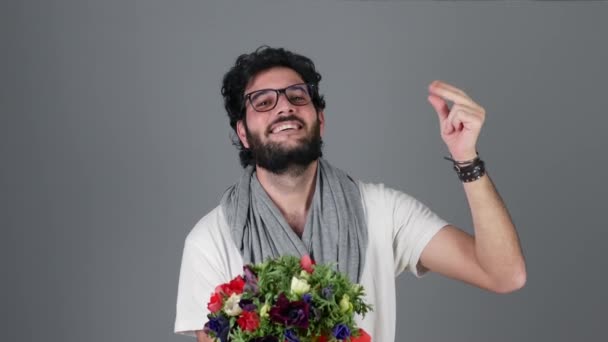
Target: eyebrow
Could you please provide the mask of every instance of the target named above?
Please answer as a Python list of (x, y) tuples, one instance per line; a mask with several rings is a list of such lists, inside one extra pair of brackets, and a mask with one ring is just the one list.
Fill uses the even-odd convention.
[(247, 98), (247, 96), (250, 97), (252, 99), (257, 99), (258, 97), (263, 95), (262, 92), (272, 90), (274, 89), (261, 89), (252, 92), (246, 95)]
[(273, 91), (277, 89), (278, 88), (265, 88), (261, 89), (255, 90), (245, 94), (244, 96), (246, 97), (252, 94), (262, 91), (266, 91), (271, 90)]
[(244, 94), (244, 97), (246, 97), (256, 92), (263, 91), (272, 90), (272, 91), (276, 90), (285, 89), (295, 85), (304, 85), (308, 84), (304, 81), (300, 82), (297, 82), (282, 88), (264, 88), (256, 90), (254, 90)]

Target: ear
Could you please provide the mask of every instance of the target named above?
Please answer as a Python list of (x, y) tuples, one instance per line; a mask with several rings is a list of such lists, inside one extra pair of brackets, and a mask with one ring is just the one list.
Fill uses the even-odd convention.
[(325, 121), (324, 111), (319, 111), (318, 114), (318, 118), (320, 127), (320, 131), (321, 137), (324, 135)]
[(243, 120), (239, 120), (236, 127), (237, 129), (237, 134), (241, 142), (245, 148), (249, 149), (249, 145), (248, 143), (245, 125)]

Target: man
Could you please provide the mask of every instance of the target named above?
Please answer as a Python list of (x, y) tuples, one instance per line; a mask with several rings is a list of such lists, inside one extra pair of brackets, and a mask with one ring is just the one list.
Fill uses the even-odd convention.
[[(423, 204), (407, 194), (383, 186), (356, 181), (323, 159), (321, 150), (325, 119), (325, 101), (317, 89), (321, 77), (310, 59), (285, 50), (263, 47), (250, 54), (240, 56), (235, 65), (224, 77), (222, 91), (231, 126), (236, 133), (242, 166), (246, 169), (240, 180), (225, 193), (219, 206), (202, 218), (186, 238), (180, 274), (175, 332), (197, 336), (198, 341), (211, 341), (202, 330), (208, 312), (206, 305), (214, 287), (242, 273), (243, 264), (260, 262), (267, 258), (287, 254), (299, 256), (309, 254), (319, 263), (337, 262), (338, 269), (365, 287), (368, 300), (375, 310), (357, 323), (377, 341), (393, 341), (395, 333), (395, 276), (407, 269), (419, 277), (429, 270), (498, 293), (506, 293), (522, 288), (526, 278), (525, 263), (514, 226), (477, 153), (476, 143), (486, 112), (460, 89), (439, 81), (430, 84), (428, 100), (438, 114), (441, 136), (450, 151), (457, 174), (462, 181), (473, 218), (475, 238), (444, 221)], [(454, 102), (450, 109), (446, 101)]]

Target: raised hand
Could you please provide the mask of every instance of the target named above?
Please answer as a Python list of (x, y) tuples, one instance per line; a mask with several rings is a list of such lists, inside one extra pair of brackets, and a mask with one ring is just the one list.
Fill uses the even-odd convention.
[[(461, 161), (468, 160), (475, 158), (477, 151), (476, 146), (480, 131), (485, 119), (485, 109), (475, 102), (462, 90), (442, 81), (433, 81), (429, 86), (429, 93), (428, 100), (438, 114), (440, 126), (441, 136), (447, 147), (453, 159)], [(454, 103), (450, 108), (447, 101)]]

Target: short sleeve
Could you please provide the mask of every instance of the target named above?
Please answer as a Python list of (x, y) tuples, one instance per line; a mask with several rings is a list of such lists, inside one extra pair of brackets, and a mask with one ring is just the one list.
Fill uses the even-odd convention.
[(229, 256), (234, 248), (230, 238), (222, 234), (222, 227), (220, 227), (223, 218), (218, 215), (218, 211), (213, 211), (199, 222), (188, 235), (185, 241), (182, 257), (177, 296), (174, 332), (178, 334), (195, 336), (195, 330), (202, 330), (207, 319), (208, 311), (207, 307), (211, 294), (218, 285), (226, 282), (231, 279), (231, 275), (238, 269), (239, 263)]
[(195, 336), (195, 330), (201, 330), (206, 322), (208, 313), (207, 305), (210, 296), (216, 285), (223, 283), (218, 271), (214, 269), (206, 256), (199, 247), (186, 240), (184, 247), (180, 272), (176, 308), (175, 333), (187, 335), (191, 336)]
[(422, 252), (428, 243), (437, 232), (449, 223), (440, 217), (420, 201), (409, 195), (400, 191), (388, 188), (385, 188), (386, 194), (385, 194), (388, 206), (391, 210), (393, 229), (393, 249), (395, 261), (395, 276), (399, 275), (403, 270), (407, 269), (417, 277), (422, 277), (428, 270), (421, 266), (419, 262)]

